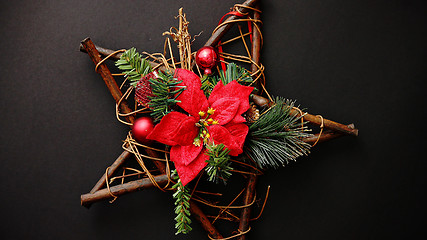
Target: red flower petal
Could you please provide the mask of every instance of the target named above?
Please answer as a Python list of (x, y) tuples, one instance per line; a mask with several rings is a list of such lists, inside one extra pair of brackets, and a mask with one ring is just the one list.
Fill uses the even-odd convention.
[(235, 118), (238, 109), (240, 104), (240, 100), (236, 98), (221, 98), (214, 102), (210, 107), (216, 110), (212, 116), (213, 120), (217, 120), (220, 125), (224, 125), (226, 124)]
[(238, 147), (236, 151), (234, 152), (230, 151), (230, 155), (235, 156), (243, 152), (243, 146), (247, 135), (249, 131), (249, 127), (245, 124), (238, 124), (230, 123), (224, 126), (228, 131), (229, 131), (232, 136)]
[(195, 178), (199, 173), (207, 164), (206, 160), (210, 159), (208, 158), (210, 157), (203, 153), (207, 150), (203, 149), (199, 154), (194, 161), (193, 161), (188, 165), (182, 164), (178, 162), (175, 162), (175, 166), (176, 168), (181, 181), (184, 186), (189, 182)]
[(236, 156), (243, 152), (243, 145), (247, 134), (249, 129), (247, 125), (243, 124), (231, 124), (231, 123), (224, 126), (214, 125), (208, 126), (208, 130), (215, 144), (219, 144), (221, 143), (225, 145), (230, 151), (229, 155)]
[(182, 113), (176, 112), (171, 112), (162, 118), (161, 122), (155, 126), (153, 130), (147, 137), (148, 139), (155, 140), (161, 143), (172, 146), (177, 145), (188, 145), (192, 144), (199, 131), (195, 124), (197, 121), (194, 117), (188, 116)]
[(177, 98), (177, 100), (182, 101), (176, 104), (179, 106), (191, 115), (199, 119), (199, 114), (198, 116), (199, 111), (206, 111), (208, 107), (208, 102), (205, 95), (201, 89), (201, 82), (199, 77), (194, 73), (188, 70), (182, 69), (176, 69), (175, 76), (178, 80), (183, 82), (179, 86), (186, 86), (186, 88)]
[(221, 81), (215, 86), (208, 100), (210, 105), (219, 99), (228, 97), (237, 98), (240, 100), (240, 104), (236, 114), (236, 118), (230, 122), (236, 123), (245, 122), (244, 118), (239, 116), (248, 110), (250, 106), (249, 103), (249, 96), (253, 90), (253, 87), (244, 86), (239, 84), (235, 79), (233, 81), (224, 86)]
[(193, 144), (189, 144), (191, 145), (182, 146), (178, 145), (172, 147), (170, 153), (171, 160), (176, 163), (182, 164), (186, 166), (193, 162), (203, 149), (203, 145), (199, 146), (198, 147)]

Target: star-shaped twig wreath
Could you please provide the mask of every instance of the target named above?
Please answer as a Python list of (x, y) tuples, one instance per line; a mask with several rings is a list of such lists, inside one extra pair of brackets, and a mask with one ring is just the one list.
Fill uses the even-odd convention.
[[(255, 0), (248, 0), (242, 4), (236, 4), (233, 9), (222, 18), (204, 47), (195, 52), (191, 51), (192, 38), (188, 32), (189, 25), (183, 12), (179, 9), (179, 26), (163, 33), (167, 36), (163, 53), (138, 53), (135, 48), (115, 51), (96, 46), (89, 38), (82, 40), (80, 50), (88, 54), (96, 66), (95, 71), (99, 73), (116, 102), (117, 120), (132, 127), (123, 144), (124, 151), (106, 171), (90, 192), (81, 196), (81, 204), (86, 207), (97, 201), (108, 199), (116, 200), (120, 195), (155, 186), (163, 191), (172, 191), (175, 200), (176, 226), (177, 234), (191, 232), (191, 219), (197, 219), (207, 232), (210, 239), (229, 239), (233, 238), (244, 239), (250, 229), (249, 221), (259, 217), (251, 218), (251, 208), (255, 200), (255, 187), (258, 177), (265, 169), (281, 167), (301, 156), (309, 154), (310, 148), (318, 143), (345, 135), (358, 136), (358, 131), (352, 124), (345, 125), (326, 119), (319, 115), (312, 115), (304, 112), (294, 105), (295, 102), (280, 97), (272, 98), (265, 89), (264, 67), (259, 60), (262, 43), (260, 12)], [(232, 201), (222, 206), (206, 197), (218, 197), (219, 193), (213, 193), (200, 189), (199, 181), (204, 180), (213, 184), (227, 183), (231, 175), (240, 175), (247, 179), (247, 185)], [(238, 230), (234, 235), (224, 238), (213, 225), (218, 219), (239, 222)], [(108, 59), (115, 59), (117, 67), (125, 79), (120, 88), (104, 62)], [(225, 52), (226, 43), (239, 41), (246, 56)], [(238, 36), (223, 41), (224, 36), (233, 25), (237, 25)], [(199, 203), (207, 206), (217, 213), (213, 216), (207, 215), (198, 207)], [(175, 60), (171, 46), (171, 39), (177, 44), (180, 60)], [(125, 162), (131, 155), (136, 158), (137, 167), (125, 166)], [(319, 126), (319, 133), (311, 134), (309, 126)], [(239, 198), (243, 199), (239, 207), (235, 203)], [(134, 101), (129, 106), (127, 100), (133, 97)], [(119, 168), (123, 169), (121, 174), (116, 173)]]

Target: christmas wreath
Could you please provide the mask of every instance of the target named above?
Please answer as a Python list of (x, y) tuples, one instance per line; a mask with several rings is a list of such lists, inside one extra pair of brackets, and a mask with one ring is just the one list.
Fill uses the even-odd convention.
[[(358, 135), (353, 125), (345, 125), (303, 112), (293, 101), (280, 97), (272, 98), (265, 89), (264, 68), (258, 59), (262, 43), (262, 37), (260, 29), (260, 11), (256, 8), (254, 0), (249, 0), (242, 4), (238, 4), (223, 18), (204, 47), (195, 52), (191, 51), (192, 38), (188, 32), (189, 25), (183, 12), (179, 9), (179, 26), (166, 32), (165, 52), (156, 54), (140, 53), (134, 48), (126, 50), (113, 51), (96, 46), (88, 39), (82, 40), (81, 49), (89, 54), (96, 65), (96, 71), (100, 73), (116, 101), (117, 119), (132, 127), (123, 144), (124, 152), (107, 171), (90, 193), (82, 195), (82, 205), (88, 206), (92, 203), (107, 198), (115, 199), (121, 194), (153, 186), (165, 191), (172, 190), (175, 201), (176, 225), (177, 234), (191, 231), (192, 213), (209, 233), (210, 238), (221, 239), (222, 235), (212, 225), (218, 218), (236, 220), (240, 222), (238, 233), (230, 237), (244, 236), (250, 229), (248, 225), (250, 208), (253, 203), (256, 179), (265, 169), (281, 167), (301, 156), (308, 155), (311, 147), (320, 141), (328, 140), (344, 134)], [(219, 206), (197, 195), (197, 189), (200, 178), (218, 184), (227, 184), (232, 174), (240, 174), (248, 179), (243, 205), (234, 208), (242, 210), (240, 219), (229, 210), (235, 199), (226, 207)], [(231, 40), (241, 39), (249, 56), (226, 53), (223, 48), (228, 41), (222, 41), (224, 33), (236, 22), (247, 24), (248, 34), (242, 33), (242, 27), (238, 24), (240, 36)], [(120, 88), (103, 61), (110, 58), (116, 58), (115, 64), (125, 78)], [(115, 171), (132, 154), (141, 169), (123, 167), (123, 175), (113, 177)], [(195, 202), (218, 208), (219, 212), (212, 223)], [(171, 39), (177, 44), (180, 60), (175, 60), (171, 46)], [(312, 134), (308, 124), (320, 125), (320, 133)], [(246, 40), (249, 35), (252, 51), (249, 51)], [(135, 105), (130, 107), (127, 100), (133, 97)], [(121, 179), (121, 183), (110, 187), (114, 180)], [(149, 166), (148, 160), (152, 160), (155, 166)], [(161, 174), (153, 174), (153, 169), (157, 169)], [(121, 93), (127, 85), (127, 91)]]

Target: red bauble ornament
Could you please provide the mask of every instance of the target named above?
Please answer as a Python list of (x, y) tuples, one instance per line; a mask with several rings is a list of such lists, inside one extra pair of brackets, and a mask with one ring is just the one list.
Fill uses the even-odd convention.
[(219, 59), (218, 54), (213, 47), (207, 46), (205, 46), (198, 50), (196, 54), (195, 58), (197, 65), (203, 69), (204, 69), (204, 73), (208, 75), (212, 73), (212, 69), (217, 63)]
[(143, 144), (147, 144), (151, 142), (151, 140), (147, 139), (147, 136), (151, 133), (154, 128), (154, 123), (151, 117), (142, 117), (140, 118), (136, 119), (132, 127), (132, 134), (135, 140)]

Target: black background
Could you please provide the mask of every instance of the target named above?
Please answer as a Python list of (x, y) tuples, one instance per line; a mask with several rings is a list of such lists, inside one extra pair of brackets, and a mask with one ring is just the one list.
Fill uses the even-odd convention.
[[(283, 169), (269, 171), (261, 177), (258, 186), (259, 197), (264, 197), (267, 186), (271, 184), (271, 192), (264, 213), (258, 221), (251, 223), (250, 239), (422, 239), (426, 237), (425, 227), (426, 177), (425, 104), (427, 8), (423, 1), (337, 1), (280, 1), (262, 0), (264, 44), (262, 60), (266, 68), (267, 86), (271, 94), (295, 99), (310, 112), (343, 123), (354, 123), (360, 130), (360, 137), (346, 137), (316, 146), (311, 155)], [(121, 142), (128, 129), (115, 119), (114, 103), (88, 56), (78, 50), (80, 41), (89, 36), (96, 44), (113, 49), (136, 47), (139, 51), (162, 52), (164, 39), (162, 33), (178, 23), (173, 19), (182, 6), (190, 22), (190, 34), (204, 33), (192, 44), (195, 51), (202, 46), (221, 17), (235, 1), (1, 1), (0, 6), (0, 118), (1, 162), (0, 239), (208, 239), (197, 222), (192, 223), (194, 230), (187, 236), (174, 236), (173, 201), (170, 195), (153, 189), (120, 197), (113, 205), (106, 202), (97, 203), (89, 209), (80, 206), (80, 194), (88, 192), (106, 169), (121, 152)]]

